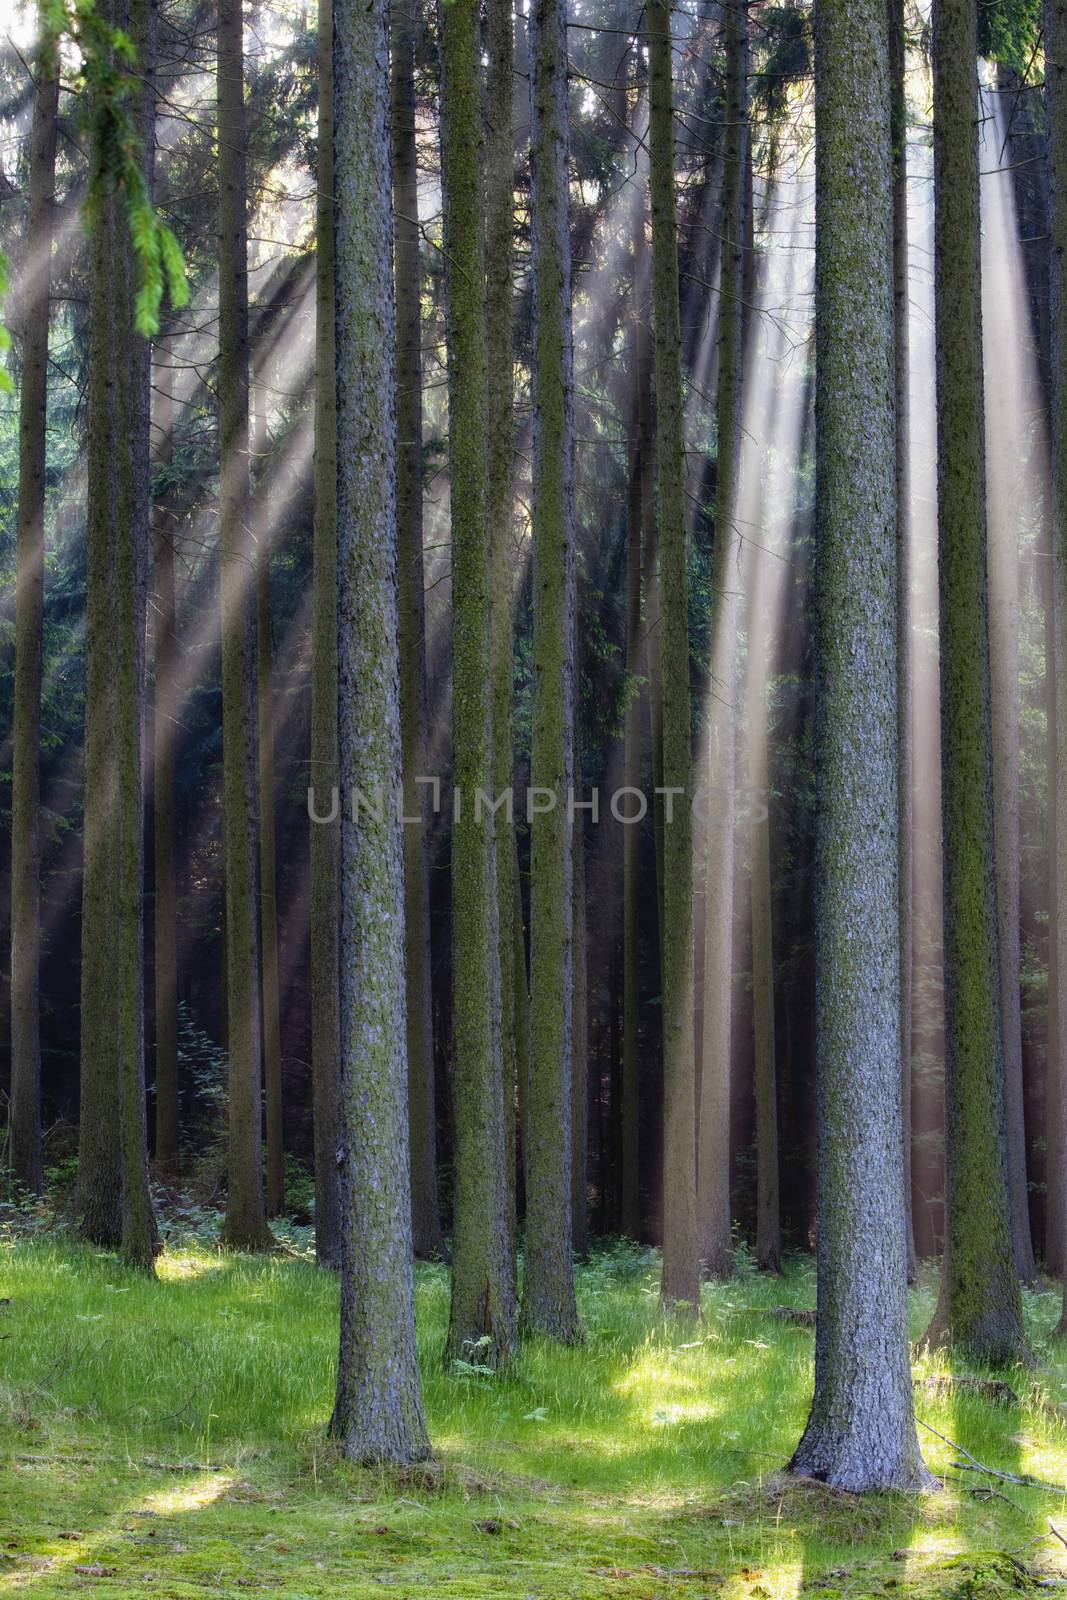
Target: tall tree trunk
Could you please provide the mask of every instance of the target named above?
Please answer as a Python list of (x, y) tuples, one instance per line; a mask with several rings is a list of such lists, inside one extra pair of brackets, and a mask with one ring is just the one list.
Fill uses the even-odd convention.
[(739, 563), (741, 543), (736, 519), (740, 469), (747, 121), (747, 9), (745, 0), (725, 0), (726, 77), (719, 308), (716, 483), (709, 694), (707, 703), (709, 804), (707, 830), (703, 1038), (698, 1155), (698, 1208), (701, 1258), (704, 1269), (714, 1276), (727, 1276), (732, 1266), (730, 1180), (732, 957), (736, 746), (737, 650), (740, 591)]
[(913, 995), (913, 803), (911, 568), (910, 533), (909, 318), (910, 314), (907, 159), (906, 38), (903, 0), (891, 0), (889, 39), (891, 110), (893, 221), (894, 382), (896, 421), (895, 476), (896, 481), (898, 788), (898, 880), (901, 1030), (901, 1084), (904, 1142), (903, 1180), (905, 1203), (908, 1282), (914, 1282), (917, 1272), (912, 1203), (911, 1117)]
[(268, 1216), (279, 1216), (284, 1209), (284, 1147), (277, 905), (277, 883), (274, 802), (274, 729), (271, 654), (270, 568), (272, 555), (269, 498), (269, 435), (267, 426), (265, 375), (261, 369), (255, 391), (252, 449), (255, 505), (256, 659), (259, 811), (260, 924), (264, 1093), (266, 1120), (265, 1203)]
[[(178, 714), (177, 693), (178, 655), (173, 521), (165, 504), (157, 503), (154, 512), (154, 546), (155, 676), (153, 718), (154, 954), (155, 1084), (155, 1159), (164, 1172), (174, 1172), (179, 1154), (178, 1042), (177, 1037), (177, 886), (175, 848), (175, 740)], [(173, 401), (175, 356), (166, 348), (156, 368), (158, 449), (156, 462), (165, 466), (172, 460), (176, 411)]]
[(337, 437), (351, 444), (337, 454), (339, 756), (343, 790), (372, 800), (342, 817), (340, 898), (341, 1182), (341, 1330), (336, 1403), (330, 1428), (347, 1458), (359, 1463), (416, 1461), (428, 1455), (415, 1341), (406, 1063), (403, 823), (395, 802), (402, 775), (399, 685), (395, 396), (396, 362), (389, 134), (388, 26), (386, 0), (365, 6), (337, 4), (334, 15)]
[(439, 1256), (443, 1249), (437, 1182), (428, 839), (429, 799), (425, 783), (426, 715), (425, 622), (423, 583), (421, 297), (416, 137), (415, 60), (419, 0), (398, 0), (391, 9), (392, 170), (395, 240), (394, 262), (397, 328), (397, 508), (401, 725), (405, 819), (404, 832), (408, 1087), (413, 1247), (417, 1257)]
[(249, 375), (246, 142), (243, 85), (243, 24), (241, 0), (218, 0), (219, 333), (219, 532), (221, 567), (223, 754), (229, 1136), (227, 1209), (222, 1238), (231, 1248), (264, 1249), (273, 1243), (266, 1219), (262, 1165), (262, 1051), (257, 894), (257, 850), (254, 589), (255, 556), (249, 518)]
[[(636, 681), (642, 669), (641, 603), (642, 544), (650, 469), (650, 333), (639, 288), (645, 276), (641, 269), (645, 256), (643, 208), (638, 208), (635, 229), (634, 277), (635, 281), (633, 380), (636, 396), (630, 442), (627, 518), (626, 661), (631, 680), (624, 724), (623, 786), (635, 790), (641, 785), (641, 698)], [(621, 1113), (621, 1232), (636, 1240), (640, 1231), (640, 1070), (639, 1035), (640, 831), (636, 824), (621, 827), (623, 855), (623, 1045)]]
[[(486, 308), (488, 349), (493, 352), (487, 376), (488, 415), (487, 512), (490, 552), (490, 604), (493, 766), (493, 795), (499, 797), (513, 782), (513, 628), (515, 544), (513, 510), (514, 404), (513, 245), (514, 219), (514, 44), (512, 0), (487, 0), (486, 193)], [(525, 1077), (529, 1015), (524, 932), (515, 829), (498, 823), (497, 854), (504, 1099), (510, 1222), (514, 1241), (516, 1226), (517, 1152), (516, 1108), (520, 1063)]]
[[(1049, 1198), (1059, 1206), (1050, 1230), (1057, 1246), (1061, 1273), (1067, 1249), (1067, 1189), (1062, 1166), (1067, 1145), (1067, 852), (1064, 837), (1067, 815), (1067, 0), (1044, 0), (1045, 92), (1048, 133), (1050, 268), (1051, 447), (1053, 475), (1053, 514), (1051, 520), (1054, 559), (1053, 602), (1056, 739), (1056, 771), (1053, 844), (1054, 876), (1054, 946), (1050, 946), (1050, 1000), (1054, 1008), (1057, 1073), (1056, 1121), (1054, 1151), (1056, 1185)], [(1067, 1287), (1057, 1335), (1067, 1337)]]
[[(1058, 866), (1057, 842), (1059, 829), (1057, 793), (1059, 757), (1056, 721), (1058, 701), (1056, 642), (1057, 580), (1056, 551), (1053, 547), (1044, 563), (1044, 614), (1046, 750), (1046, 877), (1048, 901), (1045, 1099), (1045, 1227), (1043, 1260), (1046, 1270), (1056, 1273), (1061, 1269), (1064, 1231), (1063, 1164), (1064, 1148), (1060, 1135), (1059, 984), (1057, 980), (1058, 923), (1056, 886)], [(1057, 524), (1050, 525), (1054, 538)]]
[[(572, 1247), (575, 1256), (585, 1258), (589, 1248), (588, 1172), (588, 1026), (587, 1003), (588, 983), (586, 921), (586, 860), (585, 835), (580, 821), (575, 819), (572, 838), (572, 951), (571, 1160), (571, 1201)], [(575, 792), (581, 794), (581, 768), (579, 751), (576, 738), (574, 758)], [(578, 716), (576, 699), (575, 722)]]
[(531, 238), (534, 312), (532, 537), (534, 606), (531, 792), (537, 803), (531, 830), (531, 1008), (529, 1088), (524, 1137), (526, 1173), (526, 1245), (522, 1308), (523, 1329), (573, 1343), (580, 1335), (573, 1281), (571, 1239), (572, 909), (572, 794), (574, 775), (575, 570), (573, 448), (573, 353), (571, 315), (566, 0), (533, 0), (531, 11)]
[[(94, 223), (90, 278), (90, 392), (89, 501), (87, 517), (85, 857), (83, 883), (82, 1026), (82, 1113), (79, 1143), (79, 1203), (84, 1234), (97, 1243), (117, 1244), (129, 1263), (151, 1272), (158, 1239), (148, 1183), (144, 1065), (143, 962), (143, 717), (149, 526), (149, 346), (133, 328), (133, 261), (124, 207), (113, 191), (102, 202)], [(131, 106), (151, 184), (155, 10), (151, 0), (135, 0), (126, 11), (107, 13), (106, 21), (124, 27), (137, 54), (142, 76)]]
[(819, 699), (817, 750), (817, 918), (818, 1306), (814, 1404), (790, 1470), (853, 1492), (920, 1489), (931, 1483), (921, 1461), (914, 1419), (908, 1340), (899, 1041), (895, 509), (890, 91), (886, 7), (877, 0), (818, 5), (815, 15), (817, 243), (816, 539)]
[[(335, 240), (333, 136), (332, 0), (318, 0), (318, 67), (319, 87), (316, 220), (316, 386), (315, 413), (313, 599), (310, 771), (309, 810), (321, 816), (332, 816), (334, 798), (339, 812), (338, 742), (336, 473), (337, 469), (335, 349)], [(338, 1169), (340, 1060), (338, 993), (339, 818), (326, 822), (310, 822), (310, 859), (311, 1034), (314, 1136), (316, 1253), (320, 1265), (333, 1268), (340, 1264), (340, 1198)]]
[(1027, 1356), (1012, 1240), (1006, 1158), (1004, 1073), (994, 851), (981, 320), (981, 287), (975, 0), (936, 0), (933, 17), (936, 356), (938, 416), (938, 494), (944, 882), (944, 958), (946, 1013), (946, 1226), (941, 1295), (927, 1341), (947, 1341), (972, 1359), (997, 1364)]
[(445, 1358), (506, 1365), (515, 1349), (517, 1317), (506, 1164), (495, 828), (493, 816), (476, 807), (476, 792), (490, 793), (493, 765), (491, 712), (489, 536), (486, 517), (487, 369), (479, 17), (476, 0), (448, 0), (440, 6), (442, 183), (444, 198), (452, 547), (453, 713), (455, 811), (452, 843), (455, 1153), (454, 1230), (452, 1297)]
[(40, 750), (45, 530), (45, 485), (49, 314), (59, 82), (57, 61), (38, 57), (30, 144), (25, 286), (20, 311), (22, 326), (19, 438), (19, 493), (16, 532), (15, 681), (12, 734), (11, 855), (11, 1046), (10, 1163), (16, 1180), (31, 1192), (39, 1192), (43, 1181), (41, 1135), (39, 995), (40, 934)]
[(647, 15), (650, 97), (650, 193), (652, 228), (652, 298), (656, 408), (656, 462), (659, 574), (658, 632), (661, 675), (662, 774), (657, 786), (665, 789), (662, 810), (661, 939), (664, 1083), (663, 1303), (700, 1307), (700, 1233), (696, 1200), (696, 1152), (693, 1011), (694, 989), (691, 748), (685, 495), (684, 417), (681, 375), (670, 19), (668, 0), (649, 0)]

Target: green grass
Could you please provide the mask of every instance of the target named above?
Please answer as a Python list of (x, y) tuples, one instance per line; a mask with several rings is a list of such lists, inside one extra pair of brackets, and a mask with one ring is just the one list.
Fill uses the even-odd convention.
[[(532, 1344), (508, 1379), (455, 1375), (440, 1365), (449, 1291), (445, 1268), (420, 1267), (416, 1283), (426, 1406), (437, 1463), (403, 1473), (358, 1472), (337, 1459), (325, 1437), (336, 1357), (336, 1283), (305, 1258), (257, 1260), (171, 1242), (154, 1284), (62, 1239), (14, 1236), (0, 1242), (0, 1405), (0, 1588), (46, 1598), (75, 1592), (132, 1597), (264, 1593), (295, 1600), (311, 1596), (542, 1597), (546, 1600), (828, 1596), (1002, 1596), (1067, 1579), (1067, 1549), (1048, 1532), (1049, 1517), (1067, 1529), (1067, 1496), (951, 1471), (952, 1451), (924, 1432), (927, 1462), (948, 1480), (944, 1492), (917, 1500), (848, 1497), (779, 1476), (804, 1423), (812, 1378), (813, 1333), (768, 1314), (773, 1305), (815, 1303), (812, 1264), (797, 1260), (780, 1281), (749, 1273), (705, 1291), (703, 1322), (664, 1322), (657, 1310), (657, 1262), (630, 1249), (595, 1257), (578, 1275), (587, 1342), (577, 1351)], [(1007, 1373), (1020, 1402), (997, 1406), (981, 1393), (922, 1388), (944, 1365), (916, 1361), (918, 1413), (986, 1464), (1067, 1485), (1067, 1372), (1046, 1340), (1060, 1308), (1052, 1294), (1028, 1296), (1028, 1316), (1041, 1363), (1037, 1373)], [(913, 1330), (920, 1333), (934, 1303), (932, 1281), (914, 1295)]]

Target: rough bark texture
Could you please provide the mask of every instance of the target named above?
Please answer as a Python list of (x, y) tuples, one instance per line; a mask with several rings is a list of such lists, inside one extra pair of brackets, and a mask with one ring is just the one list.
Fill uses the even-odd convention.
[(702, 1073), (700, 1094), (697, 1197), (702, 1266), (711, 1275), (726, 1276), (732, 1267), (730, 1174), (732, 963), (737, 690), (737, 644), (739, 620), (741, 543), (737, 521), (741, 444), (741, 411), (747, 124), (747, 12), (745, 0), (727, 0), (724, 9), (726, 69), (718, 336), (717, 437), (710, 669), (707, 716), (709, 809), (707, 819)]
[(338, 453), (337, 493), (339, 756), (343, 793), (361, 792), (371, 803), (342, 815), (340, 896), (341, 1188), (341, 1332), (336, 1404), (330, 1427), (346, 1457), (356, 1462), (412, 1462), (429, 1454), (416, 1356), (407, 1113), (403, 826), (395, 801), (402, 774), (397, 597), (395, 338), (388, 113), (389, 68), (386, 0), (364, 6), (336, 5), (333, 30), (336, 227), (335, 321), (338, 437), (351, 443)]
[[(338, 785), (337, 683), (336, 385), (335, 381), (333, 135), (332, 0), (319, 0), (318, 20), (319, 78), (316, 239), (316, 370), (314, 490), (315, 496), (310, 765), (310, 782), (319, 816), (331, 814), (331, 798)], [(314, 1117), (316, 1253), (320, 1266), (337, 1267), (340, 1261), (339, 1177), (337, 1163), (339, 1101), (338, 918), (339, 822), (310, 822), (311, 1037)]]
[[(515, 545), (513, 515), (514, 405), (513, 233), (514, 229), (514, 38), (511, 0), (486, 0), (487, 61), (485, 190), (486, 202), (486, 307), (488, 348), (493, 352), (487, 377), (488, 413), (487, 510), (490, 570), (493, 789), (497, 796), (513, 783), (513, 628)], [(515, 829), (500, 820), (497, 830), (498, 909), (501, 978), (502, 1058), (510, 1222), (514, 1240), (517, 1175), (516, 1103), (521, 1063), (524, 1077), (528, 1045), (529, 1007), (517, 844)]]
[(219, 337), (218, 383), (220, 476), (219, 495), (222, 637), (223, 772), (229, 1133), (227, 1207), (222, 1237), (228, 1246), (244, 1249), (266, 1249), (272, 1242), (266, 1219), (262, 1165), (262, 1055), (257, 890), (257, 848), (254, 593), (255, 556), (249, 517), (249, 376), (246, 149), (243, 86), (243, 28), (241, 0), (221, 0), (218, 7)]
[(909, 266), (907, 162), (906, 38), (903, 0), (890, 0), (889, 25), (893, 207), (894, 386), (896, 418), (897, 594), (898, 826), (898, 877), (901, 1041), (901, 1084), (904, 1142), (903, 1182), (904, 1186), (908, 1282), (916, 1280), (916, 1259), (912, 1204), (911, 1126), (913, 947), (913, 840), (913, 764), (911, 638), (911, 570), (909, 508), (910, 480), (909, 373)]
[(274, 728), (271, 656), (270, 568), (272, 555), (268, 479), (269, 437), (266, 416), (266, 393), (261, 374), (256, 386), (253, 441), (256, 614), (256, 655), (259, 817), (259, 912), (261, 959), (263, 1067), (266, 1132), (265, 1175), (265, 1205), (268, 1216), (278, 1216), (284, 1209), (284, 1162), (282, 1068), (278, 950), (276, 843), (274, 807)]
[(933, 11), (935, 252), (940, 638), (944, 884), (946, 1224), (941, 1296), (927, 1340), (948, 1342), (972, 1359), (999, 1364), (1026, 1355), (1021, 1299), (1012, 1246), (1005, 1138), (1004, 1072), (994, 855), (981, 319), (980, 219), (977, 116), (976, 19), (974, 0), (938, 0)]
[[(115, 1244), (132, 1264), (149, 1271), (159, 1243), (148, 1183), (144, 1065), (143, 962), (143, 796), (142, 759), (149, 532), (149, 346), (133, 329), (133, 266), (122, 199), (111, 193), (100, 207), (91, 244), (89, 505), (87, 515), (85, 867), (83, 876), (82, 1101), (79, 1146), (79, 1206), (84, 1234), (95, 1242)], [(127, 8), (109, 10), (107, 20), (126, 29), (144, 67), (131, 108), (147, 152), (152, 146), (155, 11), (151, 0), (136, 0)]]
[(921, 1461), (914, 1419), (908, 1340), (899, 1045), (900, 1022), (897, 895), (896, 516), (895, 500), (890, 97), (886, 7), (874, 0), (819, 1), (815, 16), (817, 236), (816, 315), (820, 331), (816, 399), (817, 483), (816, 580), (818, 644), (816, 987), (819, 1228), (815, 1390), (811, 1415), (790, 1469), (850, 1491), (923, 1488), (930, 1482)]
[(672, 97), (670, 11), (666, 0), (650, 0), (647, 10), (650, 101), (650, 194), (652, 229), (652, 299), (656, 409), (656, 465), (659, 584), (658, 628), (661, 704), (653, 716), (653, 738), (661, 724), (662, 771), (656, 783), (673, 791), (671, 817), (662, 804), (661, 939), (664, 1085), (664, 1162), (662, 1298), (665, 1305), (700, 1305), (700, 1237), (696, 1201), (696, 1151), (693, 1017), (692, 804), (684, 447)]
[[(579, 819), (575, 820), (572, 841), (572, 923), (573, 927), (572, 982), (571, 1129), (571, 1202), (572, 1248), (575, 1256), (585, 1257), (589, 1246), (588, 1170), (588, 1058), (586, 896), (586, 858), (585, 835)], [(581, 789), (581, 763), (576, 741), (574, 761), (576, 791)]]
[(571, 1115), (573, 858), (570, 795), (573, 786), (575, 609), (573, 433), (573, 352), (571, 318), (566, 18), (565, 0), (534, 0), (530, 11), (532, 300), (534, 313), (532, 537), (533, 549), (533, 696), (530, 782), (542, 806), (533, 817), (531, 843), (531, 1008), (528, 1100), (523, 1131), (526, 1179), (526, 1245), (522, 1308), (523, 1329), (571, 1342), (579, 1337), (571, 1255)]
[(418, 18), (418, 0), (397, 0), (390, 11), (393, 202), (395, 221), (394, 267), (397, 329), (397, 516), (401, 717), (404, 809), (404, 828), (405, 923), (409, 1120), (413, 1249), (418, 1257), (440, 1256), (443, 1247), (437, 1183), (428, 841), (429, 789), (415, 780), (426, 775), (426, 686), (423, 575), (421, 288), (415, 122), (415, 53)]
[(517, 1320), (506, 1164), (495, 832), (492, 813), (475, 810), (476, 791), (490, 792), (493, 761), (490, 686), (489, 540), (486, 518), (487, 372), (484, 271), (485, 263), (478, 15), (477, 0), (449, 0), (440, 7), (442, 78), (442, 173), (445, 221), (446, 323), (449, 381), (449, 451), (451, 490), (454, 788), (459, 800), (452, 838), (455, 1157), (453, 1277), (446, 1358), (505, 1365), (515, 1349)]
[(25, 286), (19, 310), (22, 327), (19, 429), (19, 483), (16, 531), (15, 680), (12, 731), (11, 852), (11, 1002), (10, 1165), (16, 1180), (32, 1193), (42, 1187), (39, 1003), (40, 927), (40, 744), (45, 531), (45, 485), (49, 310), (59, 82), (56, 62), (38, 58), (30, 143)]
[[(155, 1160), (168, 1173), (177, 1167), (179, 1148), (178, 1054), (177, 1043), (177, 888), (175, 846), (175, 742), (178, 659), (173, 524), (165, 504), (157, 503), (154, 510), (153, 589), (155, 660), (153, 721), (154, 965), (155, 1075)], [(174, 358), (170, 350), (162, 350), (156, 370), (158, 448), (157, 463), (167, 465), (173, 454), (175, 408), (173, 404)]]
[[(1054, 824), (1055, 947), (1050, 947), (1049, 978), (1055, 1006), (1058, 1079), (1056, 1142), (1059, 1181), (1050, 1197), (1060, 1208), (1051, 1220), (1061, 1266), (1067, 1234), (1067, 1185), (1063, 1180), (1063, 1153), (1067, 1148), (1067, 1062), (1064, 1047), (1067, 1042), (1067, 994), (1064, 987), (1067, 970), (1067, 852), (1063, 836), (1067, 817), (1067, 531), (1067, 0), (1044, 0), (1045, 77), (1049, 172), (1051, 433), (1053, 480), (1052, 530), (1054, 559), (1053, 603), (1055, 647), (1054, 656), (1057, 746)], [(1058, 1333), (1067, 1335), (1067, 1291)]]

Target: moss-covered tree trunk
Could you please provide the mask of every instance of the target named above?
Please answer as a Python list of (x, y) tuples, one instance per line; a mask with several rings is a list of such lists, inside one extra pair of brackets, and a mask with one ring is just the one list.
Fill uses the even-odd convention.
[(897, 594), (898, 819), (898, 870), (901, 1042), (901, 1084), (904, 1142), (904, 1185), (908, 1281), (917, 1276), (912, 1201), (911, 1119), (913, 996), (913, 809), (912, 652), (910, 518), (909, 319), (910, 315), (907, 158), (906, 42), (904, 0), (890, 0), (889, 27), (893, 206), (894, 385), (896, 417)]
[[(177, 883), (175, 849), (175, 739), (178, 711), (177, 679), (178, 657), (173, 519), (164, 500), (155, 504), (153, 553), (154, 673), (152, 796), (153, 808), (154, 888), (155, 1145), (155, 1160), (163, 1171), (172, 1172), (177, 1166), (179, 1151), (178, 1046), (177, 1033)], [(173, 457), (176, 410), (173, 399), (175, 357), (170, 349), (161, 350), (156, 366), (158, 465), (166, 467)]]
[(341, 1331), (336, 1404), (330, 1427), (346, 1457), (358, 1463), (416, 1461), (429, 1454), (415, 1343), (406, 1047), (403, 822), (396, 803), (402, 777), (399, 679), (396, 468), (396, 333), (392, 255), (393, 229), (390, 163), (388, 26), (385, 0), (365, 6), (337, 5), (334, 15), (334, 187), (336, 198), (335, 318), (338, 439), (350, 442), (337, 456), (338, 728), (342, 792), (365, 796), (368, 803), (342, 813), (340, 894), (341, 1190)]
[(425, 616), (423, 585), (421, 289), (416, 144), (415, 54), (418, 19), (418, 0), (399, 0), (390, 11), (391, 43), (392, 174), (394, 209), (394, 265), (397, 329), (397, 509), (401, 717), (404, 811), (404, 828), (407, 1026), (413, 1249), (422, 1258), (442, 1254), (443, 1242), (438, 1198), (432, 1007), (428, 831), (430, 815), (426, 765), (426, 715)]
[(818, 1315), (813, 1408), (790, 1469), (851, 1491), (920, 1489), (928, 1484), (916, 1437), (908, 1341), (901, 1095), (897, 871), (896, 543), (890, 95), (886, 6), (877, 0), (818, 0), (815, 17), (817, 239), (815, 309), (819, 336), (816, 395), (816, 569), (819, 714), (817, 735), (816, 948), (818, 1173)]
[(933, 14), (935, 249), (939, 565), (946, 1038), (946, 1229), (940, 1301), (927, 1339), (948, 1342), (973, 1360), (1007, 1363), (1027, 1354), (1012, 1240), (1006, 1156), (1004, 1077), (994, 849), (982, 364), (976, 0), (937, 0)]
[[(1054, 945), (1050, 939), (1049, 971), (1050, 997), (1055, 1009), (1058, 1072), (1054, 1153), (1056, 1185), (1049, 1184), (1049, 1200), (1058, 1206), (1048, 1223), (1062, 1270), (1067, 1241), (1067, 1193), (1063, 1165), (1067, 1142), (1067, 1005), (1067, 841), (1064, 837), (1067, 815), (1067, 0), (1044, 0), (1045, 92), (1048, 135), (1050, 302), (1051, 437), (1053, 480), (1052, 528), (1054, 567), (1051, 595), (1054, 631), (1055, 717), (1056, 722), (1055, 803), (1049, 802), (1055, 825), (1050, 828), (1050, 845), (1054, 850)], [(1067, 1336), (1067, 1290), (1057, 1334)]]
[(477, 0), (448, 0), (440, 6), (442, 184), (444, 197), (452, 563), (453, 715), (455, 813), (452, 840), (455, 1168), (452, 1296), (445, 1359), (472, 1359), (491, 1365), (507, 1363), (515, 1347), (517, 1317), (506, 1161), (495, 826), (492, 812), (476, 805), (477, 791), (489, 796), (494, 771), (491, 714), (489, 536), (486, 517), (487, 369), (480, 48)]
[[(334, 300), (335, 250), (334, 246), (332, 0), (318, 0), (318, 67), (319, 89), (316, 222), (316, 352), (312, 665), (311, 678), (310, 793), (317, 816), (331, 816), (334, 791), (338, 789), (337, 668), (336, 398)], [(310, 822), (311, 1035), (314, 1137), (316, 1253), (320, 1266), (335, 1267), (340, 1263), (339, 1177), (337, 1164), (339, 1101), (338, 918), (339, 818), (329, 822)]]
[[(514, 391), (513, 235), (514, 231), (514, 26), (511, 0), (486, 0), (487, 73), (485, 179), (486, 229), (486, 307), (488, 348), (493, 354), (487, 377), (488, 415), (487, 510), (490, 552), (491, 666), (492, 688), (493, 790), (499, 796), (513, 782), (513, 620), (515, 577), (515, 533), (513, 507)], [(520, 1063), (525, 1077), (529, 1019), (525, 941), (515, 828), (499, 819), (497, 833), (498, 910), (501, 978), (502, 1055), (509, 1205), (514, 1236), (517, 1178), (516, 1108)]]
[(249, 471), (249, 372), (246, 155), (242, 0), (220, 0), (218, 11), (218, 169), (219, 339), (218, 384), (220, 480), (219, 485), (219, 531), (221, 574), (223, 746), (223, 822), (225, 862), (228, 1091), (228, 1141), (227, 1207), (222, 1237), (228, 1246), (243, 1249), (266, 1249), (272, 1242), (266, 1219), (262, 1163), (262, 1046), (258, 924), (254, 596), (256, 560), (250, 522)]
[(40, 751), (45, 529), (45, 482), (49, 316), (59, 81), (57, 61), (38, 58), (31, 129), (25, 250), (28, 268), (20, 307), (21, 339), (18, 509), (16, 527), (15, 682), (12, 726), (11, 853), (11, 1014), (10, 1165), (16, 1180), (31, 1192), (39, 1192), (43, 1180), (41, 1138), (39, 998), (40, 928)]
[(701, 1233), (696, 1204), (696, 1127), (693, 1013), (694, 992), (691, 749), (685, 489), (684, 415), (681, 374), (670, 13), (666, 0), (651, 0), (648, 6), (650, 190), (652, 233), (652, 302), (656, 412), (656, 458), (660, 704), (653, 718), (653, 739), (661, 726), (661, 768), (656, 785), (669, 791), (662, 800), (661, 938), (664, 1093), (664, 1157), (662, 1298), (665, 1305), (699, 1306)]
[[(149, 524), (149, 346), (133, 329), (133, 267), (123, 199), (112, 191), (102, 201), (94, 221), (90, 250), (90, 400), (87, 527), (85, 801), (82, 937), (81, 1121), (79, 1139), (79, 1209), (82, 1232), (94, 1242), (117, 1246), (130, 1263), (150, 1271), (158, 1239), (148, 1184), (144, 1068), (143, 962), (142, 957), (143, 841), (142, 747)], [(152, 149), (154, 8), (147, 0), (137, 0), (128, 8), (109, 8), (104, 20), (127, 31), (143, 68), (130, 108), (147, 152)]]
[(256, 633), (257, 739), (259, 810), (259, 917), (261, 958), (263, 1069), (266, 1135), (264, 1189), (267, 1215), (278, 1216), (284, 1209), (284, 1147), (277, 896), (276, 839), (274, 804), (274, 729), (272, 663), (270, 578), (272, 549), (269, 491), (269, 433), (267, 424), (265, 375), (261, 368), (255, 388), (252, 448), (254, 495)]
[(737, 646), (739, 622), (741, 540), (737, 520), (741, 440), (742, 348), (744, 313), (747, 115), (747, 9), (744, 0), (725, 0), (724, 17), (726, 60), (716, 415), (717, 438), (710, 669), (707, 715), (709, 808), (707, 818), (702, 1071), (700, 1093), (697, 1196), (702, 1266), (711, 1275), (727, 1276), (732, 1266), (730, 1173), (732, 957), (737, 714)]
[(531, 828), (531, 1007), (528, 1097), (523, 1131), (526, 1180), (526, 1244), (522, 1307), (523, 1329), (571, 1342), (580, 1337), (572, 1270), (571, 1186), (573, 914), (572, 793), (574, 780), (575, 571), (573, 444), (573, 350), (571, 312), (566, 14), (565, 0), (533, 0), (530, 13), (531, 91), (531, 229), (534, 342), (532, 385), (533, 421), (532, 535), (533, 551), (533, 694), (530, 781), (537, 805)]

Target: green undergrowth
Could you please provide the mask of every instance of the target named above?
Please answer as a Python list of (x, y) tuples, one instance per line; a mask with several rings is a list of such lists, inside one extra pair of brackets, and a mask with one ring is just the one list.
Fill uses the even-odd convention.
[[(949, 1597), (953, 1600), (1067, 1590), (1067, 1548), (1049, 1528), (1050, 1518), (1067, 1539), (1067, 1493), (953, 1469), (963, 1459), (931, 1431), (921, 1430), (924, 1453), (946, 1488), (921, 1499), (847, 1496), (780, 1474), (805, 1420), (812, 1379), (813, 1333), (775, 1310), (814, 1305), (813, 1266), (797, 1259), (778, 1280), (745, 1270), (730, 1283), (706, 1286), (701, 1322), (660, 1318), (655, 1257), (626, 1246), (596, 1255), (578, 1274), (586, 1343), (573, 1351), (532, 1343), (507, 1378), (441, 1365), (449, 1286), (444, 1266), (417, 1269), (419, 1341), (435, 1462), (406, 1472), (359, 1472), (337, 1458), (325, 1437), (336, 1361), (337, 1284), (300, 1252), (265, 1260), (224, 1254), (172, 1234), (155, 1284), (58, 1237), (0, 1237), (0, 1591), (32, 1595), (167, 1596), (261, 1593), (280, 1597), (363, 1596), (652, 1600), (656, 1597)], [(1000, 1388), (952, 1383), (945, 1360), (915, 1359), (917, 1410), (924, 1421), (987, 1466), (1067, 1486), (1067, 1355), (1048, 1342), (1059, 1299), (1051, 1293), (1026, 1297), (1039, 1368), (999, 1374)], [(913, 1295), (913, 1331), (919, 1335), (933, 1307), (932, 1279)]]

